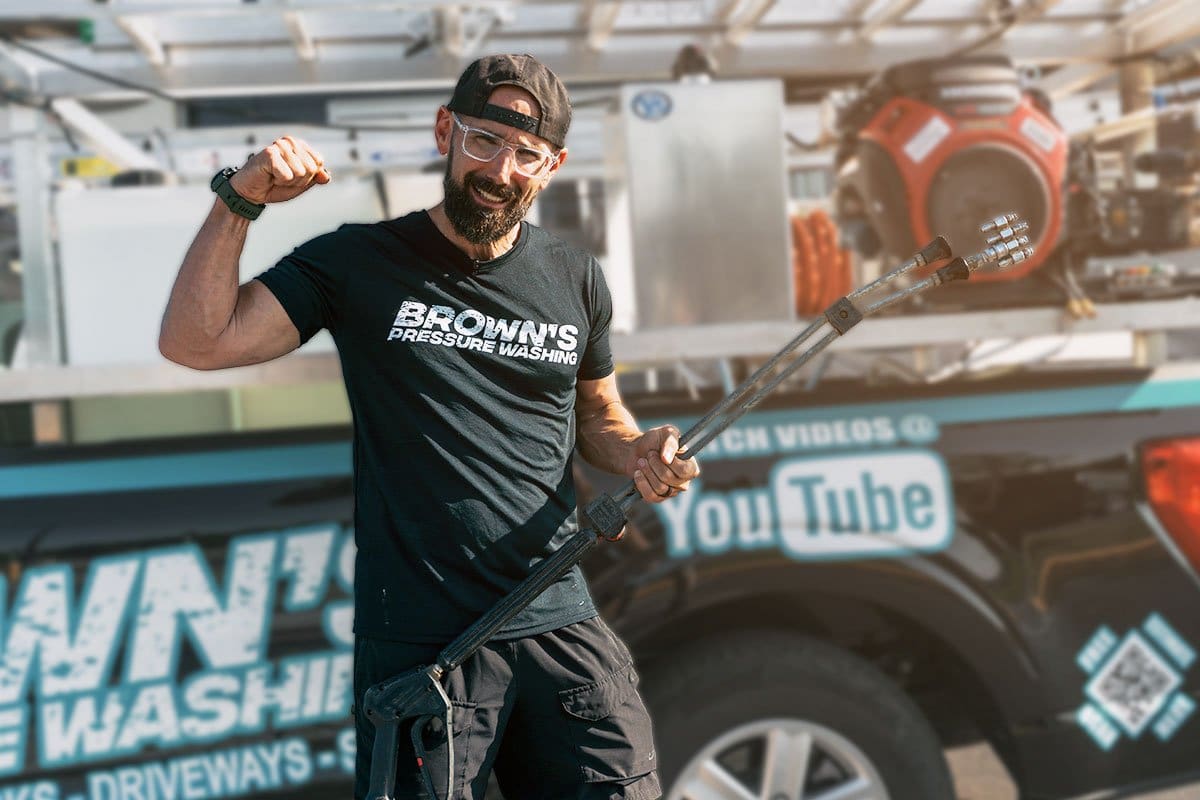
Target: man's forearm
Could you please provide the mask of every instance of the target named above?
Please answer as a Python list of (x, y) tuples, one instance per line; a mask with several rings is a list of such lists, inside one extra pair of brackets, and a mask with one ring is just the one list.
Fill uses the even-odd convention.
[(699, 467), (692, 458), (676, 458), (680, 445), (680, 432), (674, 425), (661, 425), (642, 432), (620, 397), (615, 376), (611, 374), (601, 379), (579, 381), (576, 400), (577, 446), (584, 459), (598, 468), (632, 478), (635, 486), (642, 498), (650, 502), (662, 502), (686, 490), (691, 481), (699, 474)]
[(633, 417), (621, 402), (613, 402), (596, 409), (581, 410), (577, 419), (577, 445), (580, 453), (587, 462), (598, 468), (614, 474), (625, 474), (633, 454), (633, 442), (642, 435)]
[(160, 330), (160, 348), (165, 354), (184, 355), (189, 352), (204, 352), (229, 325), (238, 301), (239, 263), (250, 221), (230, 211), (221, 200), (217, 200), (186, 254), (171, 292)]

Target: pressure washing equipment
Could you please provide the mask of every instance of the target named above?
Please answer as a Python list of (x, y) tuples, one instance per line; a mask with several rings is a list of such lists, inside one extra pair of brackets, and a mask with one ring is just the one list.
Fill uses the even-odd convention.
[(1065, 192), (1069, 150), (1068, 139), (1039, 95), (1023, 90), (1013, 62), (1001, 55), (918, 60), (892, 66), (871, 78), (858, 97), (838, 112), (836, 216), (839, 227), (857, 251), (869, 257), (880, 248), (894, 259), (902, 258), (938, 230), (956, 242), (966, 241), (977, 221), (1010, 208), (1021, 208), (1036, 255), (1010, 270), (979, 275), (981, 280), (1010, 282), (1030, 274), (1045, 262), (1065, 233)]

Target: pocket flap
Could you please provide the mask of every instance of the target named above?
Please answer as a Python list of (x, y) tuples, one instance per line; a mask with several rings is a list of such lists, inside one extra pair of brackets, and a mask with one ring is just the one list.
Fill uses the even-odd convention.
[(605, 718), (622, 705), (636, 691), (638, 676), (633, 664), (629, 663), (598, 682), (581, 687), (560, 691), (559, 696), (564, 709), (568, 713), (581, 719), (590, 720), (597, 720)]

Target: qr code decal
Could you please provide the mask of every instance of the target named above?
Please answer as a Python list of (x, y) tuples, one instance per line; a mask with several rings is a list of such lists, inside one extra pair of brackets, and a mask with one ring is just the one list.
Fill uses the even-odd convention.
[(1130, 736), (1136, 739), (1164, 706), (1167, 700), (1181, 683), (1181, 676), (1138, 633), (1132, 632), (1095, 673), (1085, 689), (1086, 695)]

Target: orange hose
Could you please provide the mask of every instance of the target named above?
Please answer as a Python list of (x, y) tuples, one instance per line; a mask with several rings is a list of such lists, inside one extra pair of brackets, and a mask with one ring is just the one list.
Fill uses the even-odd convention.
[(818, 209), (809, 214), (808, 222), (817, 242), (817, 251), (821, 276), (820, 286), (822, 290), (820, 298), (817, 302), (820, 310), (826, 308), (834, 302), (840, 295), (836, 294), (837, 286), (836, 226), (824, 211)]
[(818, 209), (803, 217), (794, 217), (790, 220), (793, 244), (793, 256), (792, 263), (796, 313), (801, 316), (812, 316), (820, 313), (852, 290), (852, 254), (848, 248), (839, 248), (839, 238), (836, 224), (825, 211)]
[(796, 305), (797, 313), (804, 317), (814, 314), (819, 307), (820, 293), (820, 275), (818, 268), (817, 244), (804, 217), (794, 217), (791, 222), (794, 250), (794, 270)]

